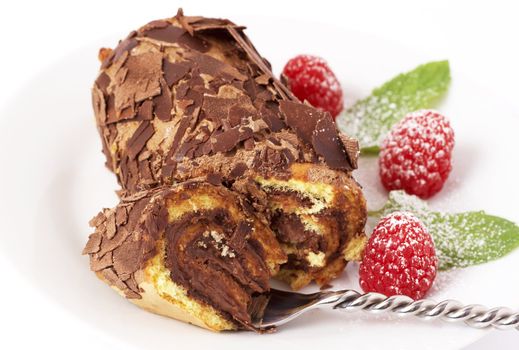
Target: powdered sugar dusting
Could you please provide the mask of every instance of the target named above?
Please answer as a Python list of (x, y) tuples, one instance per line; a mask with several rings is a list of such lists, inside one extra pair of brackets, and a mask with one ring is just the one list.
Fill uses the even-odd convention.
[(358, 138), (360, 143), (363, 147), (367, 147), (373, 144), (380, 145), (387, 134), (395, 122), (399, 121), (406, 113), (430, 105), (424, 101), (427, 101), (430, 95), (435, 94), (433, 89), (418, 90), (415, 96), (400, 96), (390, 91), (381, 96), (372, 95), (366, 99), (360, 104), (356, 104), (353, 108), (348, 111), (349, 118), (341, 118), (341, 122), (344, 127), (345, 132)]
[(447, 60), (439, 62), (432, 62), (422, 65), (407, 73), (399, 75), (373, 91), (372, 95), (356, 103), (337, 119), (339, 129), (358, 139), (362, 148), (367, 149), (377, 148), (395, 123), (402, 119), (407, 113), (424, 108), (429, 108), (447, 89), (450, 82), (450, 72)]
[(417, 216), (424, 224), (433, 238), (440, 264), (440, 269), (448, 269), (454, 267), (464, 267), (489, 261), (505, 255), (519, 246), (519, 227), (514, 223), (501, 218), (489, 215), (481, 211), (477, 212), (468, 212), (455, 214), (432, 212), (424, 201), (415, 196), (411, 196), (402, 191), (392, 191), (388, 202), (381, 211), (375, 214), (384, 215), (396, 211), (405, 211), (410, 212)]

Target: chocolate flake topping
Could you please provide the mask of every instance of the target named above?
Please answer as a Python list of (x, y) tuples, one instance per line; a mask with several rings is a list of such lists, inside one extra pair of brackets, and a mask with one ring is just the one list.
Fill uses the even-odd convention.
[[(99, 74), (93, 94), (96, 114), (101, 126), (133, 119), (140, 122), (136, 131), (129, 137), (123, 147), (117, 147), (117, 154), (109, 153), (116, 136), (106, 125), (101, 130), (107, 143), (104, 148), (111, 165), (119, 169), (121, 184), (129, 190), (191, 177), (190, 170), (201, 165), (214, 172), (223, 170), (213, 162), (198, 163), (197, 158), (235, 154), (237, 163), (254, 164), (262, 169), (286, 167), (295, 162), (323, 162), (335, 169), (350, 171), (356, 167), (357, 150), (354, 141), (340, 134), (329, 115), (297, 100), (286, 87), (271, 72), (269, 63), (260, 56), (240, 27), (227, 20), (183, 16), (181, 10), (175, 18), (151, 22), (124, 40), (113, 52), (112, 60), (117, 56), (118, 60)], [(155, 119), (173, 124), (156, 129), (152, 126)], [(158, 155), (152, 160), (138, 156), (146, 150)], [(152, 145), (145, 145), (158, 131), (162, 139)], [(236, 167), (231, 164), (223, 178), (235, 176), (229, 173)], [(289, 141), (282, 141), (287, 133), (297, 135)]]

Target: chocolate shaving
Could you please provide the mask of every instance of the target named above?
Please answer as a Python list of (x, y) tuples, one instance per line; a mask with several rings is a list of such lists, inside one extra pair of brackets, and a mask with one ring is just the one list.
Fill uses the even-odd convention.
[[(140, 298), (140, 294), (139, 294), (141, 291), (138, 286), (137, 282), (136, 282), (134, 277), (132, 274), (129, 279), (125, 281), (125, 283), (130, 290), (134, 293), (134, 295)], [(136, 298), (135, 296), (134, 298)]]
[(133, 105), (130, 105), (122, 110), (120, 113), (119, 120), (125, 120), (133, 118), (136, 114), (135, 110)]
[(107, 268), (101, 271), (101, 275), (106, 279), (108, 283), (123, 291), (125, 291), (127, 288), (126, 284), (123, 282), (112, 268)]
[(169, 21), (165, 20), (153, 20), (139, 29), (140, 34), (141, 33), (144, 33), (153, 29), (156, 29), (168, 27), (168, 26), (172, 24)]
[(102, 92), (95, 86), (94, 86), (92, 90), (92, 103), (95, 115), (96, 115), (96, 119), (100, 125), (105, 125), (107, 116), (106, 115), (106, 106), (105, 99)]
[(212, 173), (214, 172), (207, 174), (207, 181), (211, 184), (217, 186), (217, 185), (221, 185), (222, 181), (223, 180), (221, 175), (216, 173)]
[(146, 143), (153, 135), (155, 131), (153, 125), (148, 121), (143, 121), (136, 130), (132, 136), (128, 141), (126, 146), (128, 149), (128, 155), (130, 160), (134, 160), (139, 153), (144, 147)]
[(267, 124), (269, 128), (272, 132), (277, 132), (285, 128), (286, 126), (285, 122), (271, 110), (264, 106), (262, 106), (261, 111), (261, 116), (263, 119)]
[(171, 118), (172, 102), (172, 98), (170, 90), (163, 78), (160, 79), (161, 94), (153, 98), (154, 110), (155, 115), (161, 120), (166, 121), (170, 120)]
[(82, 253), (83, 255), (96, 253), (100, 250), (100, 246), (102, 238), (102, 236), (98, 233), (94, 233), (90, 235), (86, 245), (83, 250)]
[(310, 145), (312, 142), (312, 134), (316, 127), (318, 120), (324, 118), (324, 113), (317, 110), (310, 106), (296, 102), (288, 101), (280, 101), (280, 110), (285, 117), (285, 120), (288, 126), (294, 130), (303, 141)]
[(98, 56), (98, 60), (102, 63), (109, 58), (113, 54), (113, 50), (110, 48), (105, 48), (103, 47), (99, 49)]
[(95, 82), (100, 90), (102, 91), (104, 95), (107, 95), (108, 94), (107, 89), (111, 81), (109, 76), (104, 72), (102, 72), (98, 77)]
[(214, 153), (221, 152), (225, 153), (233, 149), (240, 140), (240, 132), (238, 128), (233, 128), (228, 130), (217, 135), (213, 136), (212, 149)]
[(190, 123), (190, 118), (186, 116), (181, 119), (176, 132), (174, 136), (172, 144), (166, 161), (170, 161), (174, 160), (175, 156), (176, 153), (181, 140), (184, 136)]
[(225, 30), (229, 26), (233, 27), (240, 30), (244, 29), (247, 27), (237, 25), (230, 21), (226, 19), (219, 19), (200, 17), (195, 16), (183, 17), (183, 13), (179, 18), (178, 13), (176, 18), (180, 21), (185, 22), (191, 27), (194, 34), (201, 31), (220, 30)]
[(113, 263), (114, 269), (118, 275), (128, 274), (127, 275), (134, 273), (140, 266), (140, 255), (135, 253), (139, 251), (142, 242), (136, 241), (131, 241), (127, 240), (127, 241), (113, 251)]
[(182, 8), (179, 8), (175, 17), (176, 18), (177, 18), (182, 27), (192, 36), (194, 35), (194, 29), (184, 15), (183, 12)]
[(270, 75), (265, 73), (260, 76), (259, 76), (254, 79), (257, 84), (264, 85), (268, 85), (268, 84), (270, 80)]
[(127, 223), (128, 217), (127, 208), (123, 206), (119, 206), (118, 208), (117, 206), (116, 213), (115, 218), (116, 218), (115, 222), (118, 227)]
[(145, 28), (143, 30), (143, 36), (159, 41), (171, 43), (177, 43), (179, 39), (182, 35), (186, 33), (184, 29), (174, 26), (168, 22), (162, 21), (164, 25), (162, 25), (159, 27), (153, 27), (149, 29)]
[(92, 271), (99, 271), (107, 268), (112, 266), (113, 264), (113, 256), (112, 252), (108, 252), (99, 259), (95, 258), (91, 259), (90, 263), (90, 267)]
[(349, 171), (353, 170), (353, 166), (349, 163), (349, 158), (343, 145), (340, 141), (338, 133), (335, 124), (329, 115), (328, 115), (318, 121), (315, 129), (312, 134), (312, 144), (317, 154), (323, 156), (326, 162), (331, 168), (338, 169), (343, 169)]
[(191, 68), (190, 62), (181, 62), (173, 63), (164, 57), (163, 61), (163, 65), (164, 77), (169, 87), (175, 84), (179, 81), (184, 78)]
[(111, 239), (113, 238), (116, 232), (116, 220), (115, 216), (112, 211), (108, 217), (106, 223), (106, 228), (105, 226), (106, 232), (106, 238)]
[(119, 43), (115, 50), (113, 50), (109, 56), (102, 62), (101, 69), (107, 68), (114, 62), (118, 61), (125, 53), (129, 52), (138, 45), (138, 41), (135, 38), (137, 32), (131, 32), (127, 38)]
[(117, 229), (115, 236), (111, 239), (107, 239), (103, 240), (101, 248), (99, 252), (96, 253), (101, 257), (108, 252), (112, 251), (123, 243), (130, 234), (130, 232), (123, 226)]
[(106, 102), (106, 123), (114, 123), (119, 121), (119, 120), (116, 113), (115, 104), (115, 98), (113, 94), (111, 94), (107, 97)]
[(242, 176), (248, 168), (246, 164), (244, 163), (238, 163), (238, 165), (237, 163), (231, 172), (230, 171), (230, 176), (232, 179), (237, 178)]
[(101, 212), (100, 212), (88, 222), (90, 227), (95, 227), (100, 225), (106, 221), (106, 216), (103, 211)]
[(340, 132), (339, 137), (341, 141), (344, 146), (350, 162), (353, 168), (353, 169), (357, 169), (358, 165), (358, 159), (360, 152), (360, 148), (358, 140), (356, 139), (351, 138), (341, 133)]
[(151, 100), (145, 100), (139, 107), (137, 113), (137, 119), (140, 120), (152, 120), (153, 118), (153, 101)]

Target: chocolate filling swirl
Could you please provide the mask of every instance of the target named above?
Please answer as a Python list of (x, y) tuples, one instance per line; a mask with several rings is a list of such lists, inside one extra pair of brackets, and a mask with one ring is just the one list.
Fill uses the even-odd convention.
[[(218, 310), (223, 317), (246, 328), (251, 328), (251, 319), (261, 313), (266, 301), (265, 294), (269, 289), (269, 279), (285, 258), (271, 230), (240, 205), (239, 196), (220, 185), (212, 185), (204, 181), (190, 181), (180, 185), (138, 193), (126, 198), (113, 210), (102, 213), (95, 223), (96, 232), (91, 236), (85, 252), (90, 254), (92, 266), (104, 276), (114, 272), (119, 282), (114, 285), (125, 292), (128, 298), (140, 298), (140, 290), (124, 285), (129, 280), (135, 280), (137, 271), (145, 269), (158, 254), (162, 265), (169, 271), (171, 281), (183, 287), (189, 296)], [(111, 227), (111, 221), (123, 207), (128, 212), (126, 223), (115, 219), (115, 227)], [(123, 242), (111, 249), (114, 244), (113, 239), (127, 232), (135, 233), (125, 237)]]

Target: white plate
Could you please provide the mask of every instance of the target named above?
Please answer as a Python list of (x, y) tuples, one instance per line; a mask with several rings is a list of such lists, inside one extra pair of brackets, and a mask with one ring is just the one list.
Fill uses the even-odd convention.
[[(0, 174), (2, 223), (0, 250), (27, 279), (46, 296), (123, 347), (133, 346), (144, 349), (188, 346), (229, 349), (283, 348), (346, 347), (353, 349), (373, 348), (426, 349), (458, 349), (483, 336), (485, 332), (458, 325), (353, 313), (314, 311), (279, 330), (276, 334), (261, 336), (246, 332), (217, 334), (142, 311), (118, 296), (89, 271), (87, 258), (80, 255), (89, 231), (87, 221), (103, 207), (113, 206), (116, 202), (114, 191), (118, 187), (114, 178), (104, 167), (100, 143), (94, 124), (90, 102), (90, 87), (95, 77), (98, 65), (95, 59), (98, 47), (116, 43), (116, 37), (82, 49), (51, 66), (28, 83), (2, 114), (9, 117), (4, 120), (0, 149), (5, 150)], [(443, 192), (430, 201), (433, 207), (452, 210), (483, 209), (519, 222), (519, 216), (514, 203), (519, 196), (516, 177), (519, 170), (515, 148), (519, 120), (506, 103), (485, 89), (461, 73), (459, 67), (452, 67), (453, 83), (448, 97), (439, 108), (451, 118), (456, 134), (454, 170)], [(289, 57), (304, 52), (325, 56), (343, 83), (348, 104), (395, 74), (430, 60), (442, 59), (404, 48), (378, 38), (330, 27), (313, 26), (306, 23), (270, 21), (268, 28), (284, 28), (283, 37), (274, 37), (263, 23), (250, 19), (248, 32), (262, 54), (269, 58), (278, 71)], [(496, 262), (447, 273), (441, 273), (430, 296), (435, 299), (454, 298), (466, 303), (499, 304), (519, 309), (518, 251)], [(371, 207), (376, 208), (383, 202), (386, 194), (381, 188), (373, 159), (362, 159), (357, 177), (364, 186)], [(352, 264), (334, 286), (358, 288), (356, 266)]]

